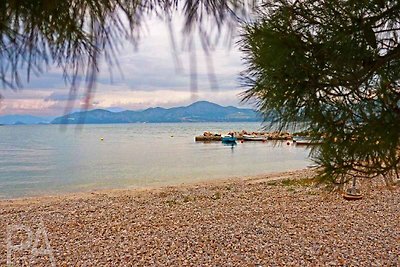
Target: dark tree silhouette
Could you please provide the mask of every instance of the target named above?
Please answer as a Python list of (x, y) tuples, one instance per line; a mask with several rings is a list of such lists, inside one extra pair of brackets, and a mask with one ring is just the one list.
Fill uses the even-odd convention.
[(256, 21), (245, 26), (241, 47), (244, 53), (248, 68), (244, 75), (245, 85), (250, 87), (244, 94), (245, 100), (254, 99), (258, 104), (259, 110), (268, 117), (274, 115), (276, 123), (283, 127), (301, 122), (315, 139), (323, 138), (323, 144), (312, 149), (312, 155), (320, 169), (321, 178), (337, 183), (342, 184), (354, 177), (384, 177), (389, 183), (399, 177), (400, 157), (400, 27), (400, 3), (396, 1), (349, 1), (335, 0), (331, 1), (307, 0), (301, 1), (278, 0), (270, 1), (261, 8)]

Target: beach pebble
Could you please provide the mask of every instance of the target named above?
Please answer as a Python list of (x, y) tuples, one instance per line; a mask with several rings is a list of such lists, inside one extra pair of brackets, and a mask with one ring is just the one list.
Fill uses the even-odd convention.
[[(15, 225), (25, 225), (34, 233), (42, 221), (56, 264), (60, 266), (399, 266), (400, 245), (400, 187), (394, 187), (389, 190), (383, 186), (364, 187), (365, 196), (361, 201), (347, 202), (341, 196), (314, 185), (299, 182), (283, 183), (280, 179), (307, 177), (311, 173), (294, 171), (279, 175), (226, 182), (140, 191), (129, 190), (106, 192), (99, 194), (86, 194), (0, 202), (0, 230)], [(12, 251), (12, 265), (23, 266), (50, 266), (48, 257), (38, 256), (31, 259), (31, 250)], [(7, 231), (0, 231), (0, 266), (7, 265)], [(21, 232), (19, 238), (27, 238)]]

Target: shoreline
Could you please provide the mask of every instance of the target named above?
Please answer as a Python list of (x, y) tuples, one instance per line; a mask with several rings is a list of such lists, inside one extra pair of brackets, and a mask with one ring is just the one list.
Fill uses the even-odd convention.
[(254, 183), (258, 182), (271, 181), (283, 179), (296, 179), (312, 175), (314, 172), (309, 168), (305, 168), (303, 169), (292, 170), (280, 172), (274, 172), (255, 175), (243, 176), (234, 176), (222, 178), (208, 179), (199, 180), (191, 182), (180, 183), (168, 185), (159, 185), (128, 188), (102, 189), (96, 189), (87, 191), (50, 193), (31, 196), (24, 196), (12, 198), (8, 198), (0, 199), (0, 208), (4, 201), (8, 203), (27, 202), (27, 203), (32, 202), (61, 199), (69, 199), (91, 197), (98, 195), (107, 195), (130, 194), (141, 194), (145, 192), (149, 193), (158, 191), (176, 189), (174, 190), (185, 189), (189, 189), (192, 187), (197, 187), (201, 186), (205, 187), (223, 185), (227, 183), (242, 182), (249, 182)]

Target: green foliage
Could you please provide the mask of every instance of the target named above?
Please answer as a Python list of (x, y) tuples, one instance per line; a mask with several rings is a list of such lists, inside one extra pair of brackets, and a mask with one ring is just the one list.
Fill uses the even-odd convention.
[(213, 194), (212, 199), (217, 200), (221, 199), (222, 194), (220, 194), (222, 193), (218, 191)]
[(342, 0), (326, 1), (307, 0), (303, 1), (277, 0), (269, 2), (263, 6), (255, 22), (245, 25), (241, 46), (248, 67), (244, 75), (244, 82), (249, 88), (244, 94), (244, 100), (255, 99), (261, 112), (267, 117), (273, 116), (280, 127), (287, 127), (300, 122), (306, 124), (306, 129), (314, 139), (323, 138), (324, 143), (311, 151), (316, 164), (321, 167), (321, 178), (337, 183), (345, 183), (351, 176), (360, 177), (374, 177), (381, 176), (392, 178), (398, 175), (400, 164), (400, 48), (399, 44), (400, 16), (400, 4), (396, 1), (346, 1)]
[(288, 186), (303, 187), (308, 187), (316, 185), (317, 181), (313, 178), (303, 178), (301, 179), (285, 179), (280, 181), (280, 184), (284, 186)]

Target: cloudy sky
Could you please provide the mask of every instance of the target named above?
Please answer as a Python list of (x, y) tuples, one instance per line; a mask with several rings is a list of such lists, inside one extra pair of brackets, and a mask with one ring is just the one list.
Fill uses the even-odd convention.
[[(228, 46), (223, 32), (221, 40), (212, 52), (213, 71), (217, 84), (210, 82), (209, 75), (211, 71), (206, 57), (199, 41), (195, 41), (196, 61), (197, 92), (191, 89), (190, 53), (181, 33), (182, 24), (177, 18), (174, 22), (174, 27), (176, 31), (176, 40), (181, 67), (175, 63), (167, 24), (157, 19), (152, 19), (147, 22), (147, 26), (136, 49), (130, 44), (126, 43), (118, 55), (118, 59), (122, 74), (114, 66), (112, 79), (107, 65), (102, 63), (97, 82), (96, 91), (92, 99), (92, 108), (110, 108), (114, 110), (125, 109), (143, 109), (156, 106), (167, 107), (186, 105), (198, 100), (207, 100), (223, 105), (242, 106), (238, 94), (244, 90), (239, 83), (239, 74), (244, 68), (241, 59), (241, 55), (234, 43)], [(4, 98), (0, 104), (0, 115), (9, 114), (29, 114), (45, 116), (57, 116), (63, 114), (68, 103), (69, 88), (63, 81), (60, 70), (52, 68), (47, 72), (34, 78), (28, 83), (24, 83), (23, 89), (17, 91), (7, 90), (0, 91)], [(79, 109), (81, 106), (80, 99), (76, 99), (74, 109)]]

